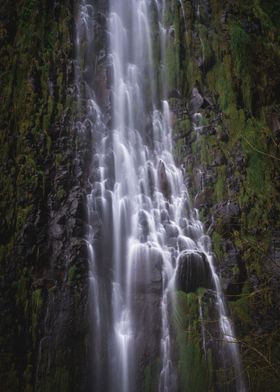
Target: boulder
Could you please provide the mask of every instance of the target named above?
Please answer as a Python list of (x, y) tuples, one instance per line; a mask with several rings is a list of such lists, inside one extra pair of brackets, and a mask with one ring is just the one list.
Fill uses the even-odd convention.
[(181, 290), (187, 293), (190, 292), (195, 292), (199, 288), (214, 289), (214, 284), (213, 282), (211, 269), (209, 263), (205, 254), (201, 252), (193, 252), (185, 251), (180, 254), (178, 261), (178, 264), (176, 274), (176, 286), (178, 290)]

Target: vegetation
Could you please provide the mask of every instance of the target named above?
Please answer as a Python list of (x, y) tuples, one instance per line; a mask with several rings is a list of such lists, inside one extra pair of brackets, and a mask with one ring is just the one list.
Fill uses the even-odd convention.
[[(211, 0), (208, 4), (200, 4), (200, 14), (188, 12), (187, 32), (182, 27), (180, 41), (185, 43), (180, 54), (180, 91), (185, 99), (189, 99), (193, 87), (197, 87), (204, 98), (204, 104), (199, 110), (203, 117), (204, 124), (199, 136), (185, 127), (185, 134), (181, 130), (176, 140), (178, 161), (184, 161), (192, 190), (202, 213), (206, 226), (211, 227), (213, 245), (220, 271), (241, 346), (244, 365), (250, 389), (255, 392), (265, 390), (276, 391), (279, 380), (279, 351), (280, 325), (276, 310), (280, 303), (278, 291), (280, 272), (278, 250), (280, 204), (278, 195), (280, 187), (279, 174), (280, 145), (279, 132), (279, 93), (280, 81), (278, 69), (280, 62), (280, 28), (279, 24), (280, 6), (272, 1), (225, 1), (222, 7), (219, 1)], [(238, 205), (236, 215), (221, 216), (219, 212), (226, 205)], [(197, 183), (196, 177), (197, 167), (205, 175), (203, 190)], [(183, 123), (184, 116), (179, 116), (179, 124)], [(186, 10), (190, 7), (189, 2), (185, 2)], [(192, 120), (192, 113), (185, 116)]]

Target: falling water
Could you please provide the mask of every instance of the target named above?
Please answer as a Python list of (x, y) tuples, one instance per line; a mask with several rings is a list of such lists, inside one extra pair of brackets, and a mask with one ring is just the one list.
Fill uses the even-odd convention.
[[(92, 390), (126, 392), (141, 391), (147, 368), (155, 377), (154, 391), (163, 392), (179, 391), (178, 378), (173, 356), (172, 335), (169, 316), (174, 297), (179, 266), (182, 259), (187, 255), (204, 255), (210, 269), (215, 292), (221, 333), (224, 341), (224, 354), (228, 356), (234, 367), (237, 379), (236, 392), (245, 391), (241, 373), (238, 349), (231, 324), (226, 311), (219, 279), (214, 267), (209, 239), (204, 233), (197, 211), (192, 209), (181, 169), (175, 166), (172, 150), (172, 117), (167, 98), (166, 74), (167, 68), (165, 52), (169, 27), (164, 23), (165, 0), (110, 0), (107, 19), (108, 43), (107, 69), (109, 74), (111, 97), (111, 120), (105, 124), (104, 114), (99, 107), (94, 93), (95, 51), (95, 11), (92, 3), (83, 0), (80, 5), (77, 20), (77, 61), (76, 70), (77, 90), (80, 106), (86, 107), (77, 125), (82, 135), (90, 135), (92, 156), (88, 183), (87, 212), (88, 226), (87, 235), (88, 255), (90, 263), (89, 279), (93, 336), (93, 365)], [(155, 64), (153, 40), (156, 36), (160, 41), (160, 62)], [(152, 15), (156, 15), (156, 26), (151, 27)], [(199, 317), (203, 318), (201, 304)]]
[(180, 4), (183, 17), (184, 21), (184, 27), (187, 28), (187, 24), (185, 11), (184, 7), (183, 2), (182, 0), (179, 0)]

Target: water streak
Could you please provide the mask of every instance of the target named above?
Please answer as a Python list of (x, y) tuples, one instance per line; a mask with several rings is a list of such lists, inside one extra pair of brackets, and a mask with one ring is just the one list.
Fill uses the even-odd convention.
[[(166, 4), (165, 0), (110, 0), (107, 19), (108, 47), (107, 66), (109, 70), (111, 83), (111, 126), (104, 125), (104, 115), (97, 104), (92, 81), (87, 75), (95, 73), (93, 58), (95, 37), (95, 11), (92, 3), (83, 0), (80, 5), (77, 20), (77, 62), (76, 69), (77, 91), (80, 109), (86, 100), (86, 110), (77, 126), (82, 134), (90, 134), (93, 141), (91, 168), (89, 176), (89, 193), (87, 199), (87, 218), (88, 224), (87, 239), (89, 263), (89, 278), (94, 346), (93, 351), (94, 364), (93, 391), (133, 392), (142, 390), (145, 368), (152, 368), (160, 357), (160, 368), (154, 370), (158, 392), (178, 391), (178, 376), (173, 357), (172, 334), (170, 323), (170, 309), (174, 304), (175, 283), (180, 258), (185, 254), (204, 255), (210, 269), (214, 287), (221, 334), (225, 341), (224, 350), (234, 367), (237, 380), (236, 391), (246, 391), (242, 379), (238, 348), (235, 340), (233, 328), (227, 314), (219, 279), (214, 266), (209, 237), (205, 235), (196, 210), (192, 209), (182, 172), (175, 164), (172, 151), (172, 115), (168, 102), (166, 48), (171, 27), (165, 25)], [(160, 62), (154, 62), (154, 37), (160, 37)], [(206, 353), (205, 332), (202, 325), (203, 347)], [(203, 321), (203, 313), (201, 303), (199, 318)], [(151, 28), (153, 17), (158, 22)], [(180, 0), (184, 19), (184, 5)]]

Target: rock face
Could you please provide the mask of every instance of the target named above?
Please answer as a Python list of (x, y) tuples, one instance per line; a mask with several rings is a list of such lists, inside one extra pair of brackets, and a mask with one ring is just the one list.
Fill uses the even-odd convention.
[(184, 251), (179, 255), (178, 265), (176, 275), (176, 285), (178, 290), (181, 290), (187, 293), (191, 292), (195, 292), (198, 288), (213, 289), (214, 287), (210, 267), (205, 254), (204, 253)]
[[(170, 62), (173, 66), (178, 58), (181, 77), (174, 79), (169, 89), (179, 91), (178, 95), (170, 99), (174, 121), (174, 136), (177, 161), (184, 164), (189, 189), (213, 242), (213, 249), (217, 258), (217, 267), (222, 279), (222, 285), (229, 301), (229, 309), (236, 326), (237, 337), (242, 343), (243, 362), (252, 391), (276, 390), (279, 376), (272, 370), (279, 367), (279, 333), (280, 329), (279, 318), (274, 311), (280, 307), (279, 284), (279, 215), (280, 211), (279, 196), (280, 187), (279, 174), (279, 94), (280, 80), (277, 68), (280, 62), (279, 41), (279, 26), (280, 6), (271, 1), (261, 1), (251, 7), (240, 1), (226, 1), (221, 5), (211, 0), (185, 1), (183, 7), (173, 5), (172, 11), (175, 29), (174, 39), (182, 45), (173, 51), (174, 58)], [(256, 368), (252, 367), (251, 363), (257, 363)], [(258, 350), (258, 355), (252, 347)]]
[(217, 222), (216, 225), (220, 225), (223, 229), (225, 233), (229, 234), (233, 232), (234, 230), (238, 230), (240, 225), (241, 212), (238, 201), (233, 202), (229, 200), (227, 201), (222, 203), (218, 203), (213, 206), (212, 211), (213, 216), (216, 222)]
[(195, 113), (202, 107), (204, 100), (204, 99), (199, 92), (197, 88), (193, 88), (192, 91), (190, 102), (190, 111), (191, 113)]
[(159, 187), (161, 192), (162, 192), (166, 199), (170, 199), (171, 195), (171, 188), (166, 171), (166, 168), (163, 161), (160, 161), (158, 165), (158, 169)]
[(74, 32), (74, 5), (71, 0), (42, 2), (34, 0), (13, 3), (4, 0), (0, 6), (1, 76), (4, 85), (1, 93), (3, 100), (0, 110), (1, 133), (0, 220), (1, 247), (0, 256), (0, 304), (1, 314), (0, 331), (1, 341), (0, 384), (4, 391), (80, 391), (86, 391), (88, 374), (87, 339), (88, 334), (87, 289), (88, 274), (87, 257), (83, 236), (85, 219), (84, 208), (84, 178), (82, 173), (87, 157), (85, 142), (80, 140), (75, 128), (75, 102), (73, 38)]

